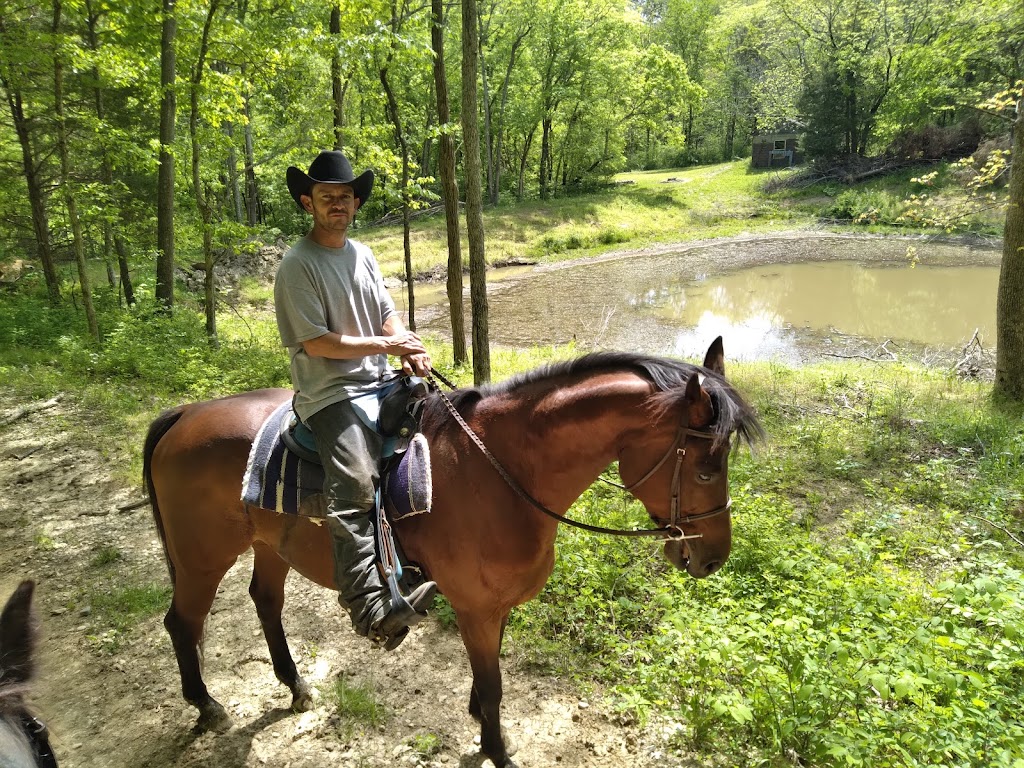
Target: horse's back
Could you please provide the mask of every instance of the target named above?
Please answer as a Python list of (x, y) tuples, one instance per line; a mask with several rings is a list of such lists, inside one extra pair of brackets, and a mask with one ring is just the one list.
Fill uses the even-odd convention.
[(268, 415), (292, 395), (288, 389), (265, 389), (185, 405), (167, 414), (170, 424), (153, 447), (148, 463), (157, 512), (171, 561), (179, 568), (187, 560), (195, 560), (197, 566), (207, 559), (231, 561), (251, 545), (253, 534), (252, 524), (240, 499), (242, 482), (252, 441)]

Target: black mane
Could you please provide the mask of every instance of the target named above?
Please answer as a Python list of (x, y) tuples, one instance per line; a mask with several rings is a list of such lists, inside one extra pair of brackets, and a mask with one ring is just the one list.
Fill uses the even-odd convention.
[(734, 431), (749, 444), (762, 438), (764, 433), (753, 409), (724, 377), (704, 367), (683, 361), (620, 351), (590, 353), (574, 359), (549, 363), (532, 370), (517, 374), (502, 382), (457, 391), (449, 397), (460, 411), (468, 410), (481, 400), (498, 395), (510, 394), (524, 387), (562, 377), (576, 377), (618, 371), (631, 371), (650, 381), (662, 396), (658, 398), (665, 404), (673, 403), (680, 396), (691, 376), (696, 372), (702, 376), (702, 384), (711, 396), (716, 414), (712, 428), (718, 440), (727, 438)]

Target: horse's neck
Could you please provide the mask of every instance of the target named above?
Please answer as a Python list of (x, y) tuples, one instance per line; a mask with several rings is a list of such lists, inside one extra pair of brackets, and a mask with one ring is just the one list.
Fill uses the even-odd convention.
[(590, 380), (517, 399), (514, 392), (505, 408), (505, 423), (520, 447), (515, 453), (518, 473), (543, 501), (556, 510), (563, 511), (588, 487), (606, 466), (616, 459), (627, 435), (646, 426), (647, 416), (643, 403), (650, 393), (649, 384), (629, 374), (620, 374), (597, 381)]

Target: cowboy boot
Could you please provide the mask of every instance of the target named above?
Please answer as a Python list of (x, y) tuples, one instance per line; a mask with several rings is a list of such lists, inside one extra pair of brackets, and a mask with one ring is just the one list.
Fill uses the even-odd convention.
[(339, 601), (349, 612), (353, 628), (358, 634), (368, 637), (388, 650), (397, 647), (408, 633), (408, 629), (424, 618), (436, 592), (436, 584), (431, 581), (421, 584), (396, 606), (390, 598), (387, 585), (383, 583), (376, 562), (374, 535), (369, 513), (362, 512), (345, 514), (330, 514), (327, 518), (332, 537), (335, 557), (335, 580), (339, 595)]

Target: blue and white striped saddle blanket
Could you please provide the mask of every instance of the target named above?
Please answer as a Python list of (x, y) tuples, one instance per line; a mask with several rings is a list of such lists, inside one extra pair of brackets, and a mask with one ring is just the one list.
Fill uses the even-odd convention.
[[(301, 458), (287, 447), (281, 438), (282, 425), (293, 417), (291, 402), (286, 400), (262, 424), (252, 444), (242, 485), (241, 500), (246, 504), (283, 513), (322, 518), (327, 513), (323, 495), (324, 471), (320, 465)], [(381, 479), (386, 509), (391, 520), (429, 512), (432, 494), (429, 447), (423, 434), (416, 434), (403, 452), (389, 458)]]

